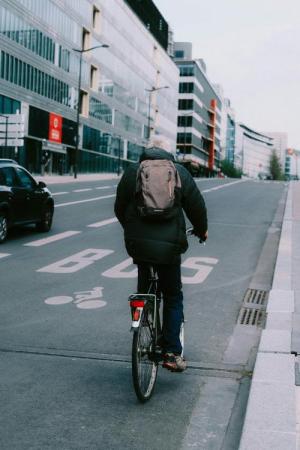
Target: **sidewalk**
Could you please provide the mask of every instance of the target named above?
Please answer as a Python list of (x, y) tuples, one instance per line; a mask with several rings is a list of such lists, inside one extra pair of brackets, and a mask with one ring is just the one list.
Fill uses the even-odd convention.
[(300, 448), (300, 432), (299, 428), (300, 416), (300, 376), (299, 369), (300, 361), (296, 355), (300, 353), (300, 182), (291, 182), (289, 188), (272, 287), (268, 300), (266, 326), (262, 333), (257, 355), (240, 446), (240, 450), (294, 450)]
[(44, 181), (47, 185), (59, 183), (85, 182), (89, 181), (106, 180), (114, 180), (112, 179), (119, 180), (119, 175), (112, 173), (93, 173), (89, 174), (78, 174), (76, 179), (73, 175), (34, 175), (34, 178), (38, 181)]

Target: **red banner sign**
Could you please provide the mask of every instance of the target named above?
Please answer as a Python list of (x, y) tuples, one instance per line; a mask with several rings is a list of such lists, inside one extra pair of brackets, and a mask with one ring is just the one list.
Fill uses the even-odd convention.
[(53, 113), (49, 113), (49, 134), (48, 139), (53, 142), (60, 143), (62, 142), (62, 116)]

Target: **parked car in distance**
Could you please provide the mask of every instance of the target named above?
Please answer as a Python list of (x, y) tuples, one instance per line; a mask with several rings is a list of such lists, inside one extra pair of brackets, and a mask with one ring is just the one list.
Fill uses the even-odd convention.
[(38, 231), (47, 232), (51, 229), (54, 210), (54, 201), (51, 193), (44, 182), (41, 181), (37, 182), (28, 171), (13, 160), (4, 159), (0, 159), (0, 244), (4, 242), (7, 237), (8, 231), (12, 226), (18, 225), (35, 224)]
[(18, 164), (17, 161), (16, 161), (12, 159), (0, 158), (0, 163), (9, 163)]

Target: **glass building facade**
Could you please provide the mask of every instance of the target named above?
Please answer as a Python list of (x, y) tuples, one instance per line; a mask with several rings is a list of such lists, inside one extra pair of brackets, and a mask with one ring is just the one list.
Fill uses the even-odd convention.
[[(24, 146), (13, 148), (0, 144), (0, 157), (13, 157), (36, 174), (40, 172), (43, 152), (48, 151), (52, 159), (47, 169), (51, 172), (72, 172), (75, 163), (77, 127), (77, 107), (80, 113), (77, 162), (79, 172), (102, 171), (118, 171), (137, 159), (146, 145), (150, 132), (165, 135), (175, 147), (179, 72), (175, 64), (166, 51), (166, 44), (158, 42), (168, 29), (165, 21), (155, 7), (155, 23), (161, 19), (164, 30), (163, 34), (153, 26), (153, 34), (139, 16), (140, 12), (134, 4), (119, 0), (0, 0), (0, 113), (6, 115), (18, 113), (24, 114), (25, 120)], [(62, 126), (54, 135), (52, 129), (53, 117)], [(80, 91), (79, 86), (80, 56), (82, 57)], [(105, 43), (109, 48), (100, 48)]]

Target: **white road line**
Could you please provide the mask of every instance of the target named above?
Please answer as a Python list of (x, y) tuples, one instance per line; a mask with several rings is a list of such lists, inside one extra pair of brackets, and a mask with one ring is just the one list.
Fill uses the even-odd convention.
[(103, 196), (92, 198), (89, 199), (76, 201), (64, 203), (58, 204), (55, 205), (55, 208), (65, 206), (71, 205), (78, 204), (82, 203), (95, 201), (103, 199), (115, 197), (116, 195), (117, 194), (113, 194), (111, 195)]
[(37, 240), (24, 244), (24, 246), (28, 246), (37, 247), (41, 246), (46, 245), (53, 242), (81, 233), (81, 231), (65, 231), (67, 232), (60, 233), (50, 236), (50, 237)]
[(73, 192), (83, 192), (90, 191), (93, 189), (91, 188), (85, 188), (81, 189), (77, 189), (72, 191)]
[(203, 190), (201, 190), (201, 193), (205, 193), (220, 189), (236, 184), (241, 183), (247, 181), (245, 180), (239, 180), (234, 182), (233, 182), (214, 187), (209, 189)]
[(108, 224), (110, 224), (118, 221), (118, 219), (116, 218), (110, 218), (112, 219), (107, 219), (99, 222), (88, 225), (86, 226), (89, 227), (94, 227), (96, 228), (107, 225)]
[(107, 186), (96, 187), (95, 189), (99, 190), (103, 189), (107, 189), (113, 187), (111, 186), (105, 185)]
[(12, 254), (4, 253), (0, 253), (0, 259), (11, 255)]
[(52, 193), (52, 196), (63, 195), (63, 194), (67, 194), (70, 192), (65, 192), (67, 191), (63, 192), (60, 192)]

